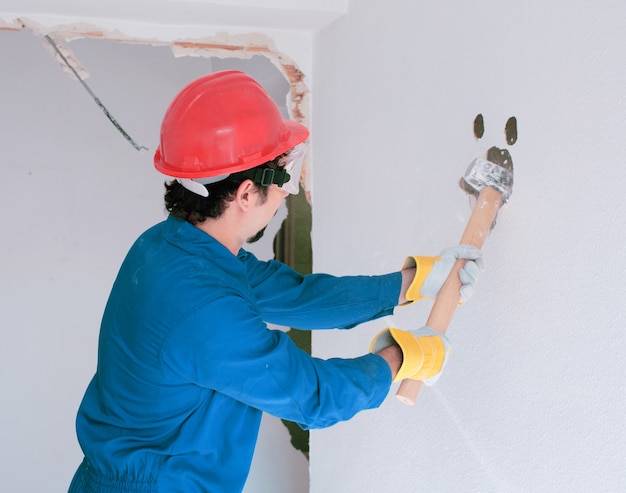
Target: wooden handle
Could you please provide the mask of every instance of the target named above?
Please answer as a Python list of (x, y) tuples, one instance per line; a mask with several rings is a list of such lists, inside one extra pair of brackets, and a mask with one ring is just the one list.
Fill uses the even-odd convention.
[[(459, 244), (470, 245), (481, 249), (495, 220), (502, 203), (501, 193), (491, 187), (486, 187), (481, 190)], [(459, 302), (461, 283), (458, 273), (465, 263), (465, 260), (457, 260), (448, 278), (438, 293), (426, 323), (427, 326), (442, 333), (446, 331)], [(396, 397), (404, 403), (410, 405), (414, 405), (423, 384), (421, 381), (406, 379), (401, 382)]]

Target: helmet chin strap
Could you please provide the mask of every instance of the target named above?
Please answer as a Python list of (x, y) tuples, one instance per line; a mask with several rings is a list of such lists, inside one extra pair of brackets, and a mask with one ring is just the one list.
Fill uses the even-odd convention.
[[(265, 186), (276, 184), (280, 187), (287, 184), (291, 180), (291, 175), (282, 167), (276, 169), (267, 167), (257, 167), (239, 172), (240, 175), (253, 181), (254, 183)], [(209, 196), (209, 192), (204, 185), (218, 182), (227, 178), (231, 174), (226, 174), (218, 176), (194, 179), (184, 178), (175, 178), (183, 187), (192, 192), (205, 198)], [(297, 191), (287, 190), (291, 193), (297, 193)]]

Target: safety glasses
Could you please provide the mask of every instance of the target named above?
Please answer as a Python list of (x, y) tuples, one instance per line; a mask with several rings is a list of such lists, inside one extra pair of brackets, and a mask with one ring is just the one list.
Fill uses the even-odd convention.
[(306, 153), (306, 144), (302, 143), (293, 148), (278, 160), (278, 168), (258, 167), (240, 173), (240, 175), (247, 177), (256, 183), (265, 186), (269, 186), (274, 184), (291, 194), (299, 194), (300, 179), (304, 160)]
[[(265, 186), (276, 184), (284, 190), (291, 194), (298, 194), (302, 169), (307, 148), (305, 143), (301, 143), (290, 150), (278, 161), (279, 168), (259, 167), (253, 168), (239, 173), (240, 175), (250, 179), (256, 183)], [(193, 192), (204, 197), (208, 197), (209, 193), (204, 185), (224, 180), (231, 175), (223, 175), (219, 176), (199, 179), (194, 179), (176, 178), (184, 187)]]
[(301, 143), (293, 148), (284, 156), (279, 160), (279, 164), (282, 169), (284, 169), (288, 176), (288, 179), (281, 185), (281, 188), (291, 194), (298, 194), (302, 170), (307, 148), (305, 143)]

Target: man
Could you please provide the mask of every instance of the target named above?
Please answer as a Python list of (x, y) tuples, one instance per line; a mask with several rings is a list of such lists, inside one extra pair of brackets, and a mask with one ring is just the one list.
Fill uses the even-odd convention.
[[(426, 379), (438, 376), (448, 348), (440, 335), (390, 331), (375, 339), (373, 352), (355, 359), (317, 360), (296, 347), (284, 332), (267, 329), (266, 322), (302, 329), (348, 328), (391, 313), (396, 305), (414, 301), (426, 294), (435, 295), (457, 257), (477, 259), (481, 252), (463, 247), (440, 257), (411, 257), (403, 271), (380, 276), (335, 277), (323, 274), (302, 276), (278, 261), (261, 262), (241, 246), (260, 234), (289, 193), (297, 193), (307, 131), (302, 125), (282, 118), (274, 102), (251, 77), (236, 71), (226, 71), (199, 78), (181, 91), (168, 108), (162, 124), (160, 146), (155, 155), (155, 168), (175, 180), (166, 184), (165, 202), (170, 216), (141, 235), (126, 256), (110, 295), (101, 324), (97, 371), (84, 396), (77, 416), (77, 433), (85, 457), (70, 487), (70, 492), (241, 492), (250, 466), (262, 412), (267, 412), (309, 428), (327, 427), (366, 409), (378, 407), (387, 395), (393, 378), (401, 372), (409, 378)], [(470, 260), (462, 272), (467, 291), (476, 279), (476, 264)]]

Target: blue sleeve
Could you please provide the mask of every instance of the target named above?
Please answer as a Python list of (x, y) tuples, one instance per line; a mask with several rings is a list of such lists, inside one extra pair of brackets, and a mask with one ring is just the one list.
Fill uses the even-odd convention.
[(349, 276), (337, 277), (325, 274), (311, 274), (304, 277), (286, 265), (276, 261), (261, 262), (251, 253), (242, 251), (239, 256), (246, 266), (250, 286), (254, 294), (259, 310), (265, 321), (294, 328), (310, 330), (315, 329), (350, 328), (361, 323), (391, 314), (398, 301), (401, 284), (401, 273), (397, 272), (380, 276)]
[(387, 394), (391, 383), (391, 371), (382, 357), (373, 354), (351, 359), (317, 359), (296, 347), (284, 332), (268, 329), (251, 304), (242, 298), (229, 294), (201, 308), (181, 322), (161, 350), (161, 359), (164, 373), (176, 382), (191, 383), (220, 392), (248, 405), (279, 417), (299, 423), (304, 429), (325, 427), (350, 418), (360, 411), (380, 406)]

